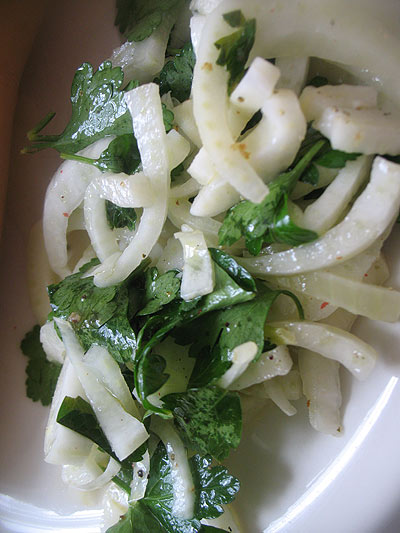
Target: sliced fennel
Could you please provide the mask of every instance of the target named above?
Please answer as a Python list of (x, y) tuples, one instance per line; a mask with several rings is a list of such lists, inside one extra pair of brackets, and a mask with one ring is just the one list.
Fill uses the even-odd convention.
[(241, 390), (280, 375), (284, 375), (288, 373), (292, 367), (293, 362), (290, 356), (288, 348), (285, 346), (281, 345), (267, 352), (263, 353), (257, 361), (250, 363), (247, 369), (228, 387), (233, 390)]
[(175, 236), (181, 243), (183, 250), (183, 270), (181, 286), (181, 296), (185, 301), (211, 293), (214, 287), (214, 273), (211, 258), (203, 233), (198, 230), (193, 230), (190, 226), (182, 225), (182, 231), (175, 234)]
[(251, 258), (243, 258), (238, 261), (252, 273), (258, 275), (289, 275), (316, 270), (329, 267), (347, 260), (362, 252), (366, 249), (384, 233), (398, 213), (400, 205), (400, 166), (380, 157), (376, 157), (373, 164), (370, 182), (357, 199), (345, 219), (315, 241), (283, 252)]
[(194, 512), (195, 494), (193, 481), (186, 450), (180, 438), (169, 421), (163, 420), (159, 417), (155, 417), (152, 421), (151, 428), (161, 439), (166, 449), (171, 467), (171, 473), (174, 496), (172, 507), (172, 514), (183, 519), (189, 519), (193, 517)]
[(155, 193), (155, 199), (151, 206), (144, 208), (135, 236), (123, 252), (116, 252), (109, 256), (95, 271), (94, 281), (97, 286), (108, 286), (124, 280), (150, 253), (160, 234), (167, 215), (167, 199), (170, 180), (168, 169), (169, 163), (166, 144), (166, 137), (158, 86), (154, 84), (147, 84), (131, 90), (126, 96), (128, 107), (132, 115), (134, 133), (137, 140), (144, 173), (149, 180)]
[[(148, 434), (144, 426), (140, 421), (125, 410), (119, 397), (114, 393), (122, 383), (127, 386), (121, 374), (119, 383), (115, 382), (111, 391), (107, 382), (99, 379), (98, 372), (94, 371), (85, 361), (85, 355), (71, 326), (65, 320), (55, 319), (57, 325), (61, 333), (66, 349), (66, 353), (74, 368), (102, 429), (117, 457), (122, 461), (147, 440)], [(109, 356), (115, 365), (118, 364)], [(107, 380), (113, 377), (108, 375)]]
[(253, 341), (249, 341), (240, 345), (234, 347), (231, 361), (232, 365), (221, 377), (218, 381), (218, 385), (224, 388), (228, 388), (245, 372), (249, 365), (256, 355), (258, 350), (257, 344)]
[(272, 338), (274, 342), (279, 342), (281, 338), (281, 344), (288, 344), (305, 348), (318, 353), (330, 359), (336, 360), (342, 364), (356, 377), (361, 380), (366, 379), (374, 367), (377, 357), (376, 351), (370, 346), (353, 335), (336, 327), (328, 325), (304, 321), (305, 322), (273, 322), (268, 324), (265, 328), (266, 336)]
[(303, 349), (299, 349), (298, 354), (298, 359), (300, 372), (303, 384), (303, 391), (308, 401), (307, 401), (310, 423), (317, 431), (337, 436), (341, 430), (341, 420), (340, 409), (342, 401), (340, 386), (339, 371), (339, 363), (311, 351)]

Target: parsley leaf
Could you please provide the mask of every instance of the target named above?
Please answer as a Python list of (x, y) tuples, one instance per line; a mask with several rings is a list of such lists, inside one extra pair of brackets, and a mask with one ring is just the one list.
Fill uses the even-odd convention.
[(65, 154), (73, 154), (106, 135), (122, 135), (132, 133), (132, 120), (124, 99), (124, 93), (121, 89), (124, 76), (121, 67), (112, 67), (111, 61), (105, 61), (99, 67), (97, 71), (93, 73), (93, 68), (89, 63), (85, 63), (76, 70), (71, 89), (71, 95), (72, 111), (70, 120), (63, 132), (57, 135), (43, 135), (39, 133), (55, 115), (50, 114), (28, 133), (28, 138), (33, 143), (22, 151), (26, 153), (33, 153), (51, 147)]
[(119, 27), (119, 31), (124, 35), (127, 40), (132, 41), (141, 41), (151, 35), (153, 31), (159, 27), (167, 13), (178, 4), (178, 0), (117, 0), (117, 13), (115, 21), (115, 25)]
[(23, 353), (29, 360), (26, 369), (26, 393), (28, 397), (34, 401), (39, 401), (45, 406), (50, 405), (54, 393), (58, 378), (61, 369), (61, 365), (48, 361), (40, 341), (40, 326), (36, 325), (31, 331), (26, 334), (20, 345)]
[[(258, 284), (256, 297), (250, 301), (221, 310), (213, 312), (200, 319), (200, 323), (190, 323), (183, 328), (185, 337), (195, 342), (191, 346), (189, 354), (197, 359), (189, 381), (189, 387), (194, 388), (203, 387), (215, 382), (231, 367), (234, 349), (243, 343), (251, 341), (257, 344), (258, 350), (255, 356), (256, 361), (264, 349), (264, 327), (271, 305), (282, 292), (278, 290), (273, 290), (262, 284)], [(302, 316), (302, 309), (296, 297), (289, 292), (284, 292), (293, 298), (299, 310), (300, 316)], [(195, 333), (202, 330), (202, 335), (199, 339)], [(179, 329), (178, 331), (178, 344), (179, 342)]]
[(145, 274), (145, 294), (143, 302), (144, 306), (138, 314), (139, 316), (152, 314), (157, 312), (165, 305), (169, 303), (179, 296), (180, 286), (181, 283), (179, 278), (180, 272), (177, 270), (171, 270), (160, 276), (156, 267), (154, 267), (147, 270)]
[(106, 213), (107, 221), (111, 229), (118, 228), (122, 228), (126, 227), (132, 231), (135, 229), (136, 221), (137, 216), (134, 208), (125, 207), (121, 207), (107, 200), (105, 201), (106, 208)]
[[(280, 219), (279, 217), (282, 212), (282, 201), (291, 191), (307, 167), (324, 145), (326, 141), (320, 140), (313, 145), (303, 156), (292, 169), (277, 176), (269, 185), (269, 193), (262, 202), (257, 204), (249, 201), (242, 201), (228, 210), (219, 232), (220, 244), (229, 246), (244, 236), (246, 240), (246, 245), (251, 254), (256, 255), (260, 252), (263, 242), (271, 240), (270, 229), (275, 230), (274, 239), (291, 244), (288, 233), (276, 231), (284, 220), (286, 227), (298, 228), (292, 223), (288, 224), (288, 213)], [(302, 234), (304, 243), (314, 239), (318, 236), (313, 232), (306, 232)]]
[(155, 346), (165, 338), (168, 333), (174, 335), (175, 329), (181, 325), (198, 319), (206, 313), (249, 300), (255, 297), (255, 293), (244, 289), (230, 276), (228, 272), (215, 263), (215, 287), (212, 293), (187, 302), (177, 297), (169, 304), (164, 306), (160, 311), (149, 316), (138, 334), (138, 345), (135, 357), (135, 385), (136, 391), (145, 409), (155, 412), (164, 417), (172, 417), (171, 412), (167, 409), (154, 406), (147, 400), (145, 391), (147, 376), (146, 365), (145, 361)]
[(240, 28), (237, 31), (220, 39), (214, 43), (216, 47), (220, 52), (216, 62), (218, 65), (225, 66), (229, 72), (228, 89), (230, 95), (245, 74), (245, 66), (252, 48), (255, 40), (256, 20), (252, 19), (246, 20), (240, 12), (236, 11), (223, 15), (224, 19), (232, 26)]
[(192, 476), (194, 482), (196, 494), (195, 509), (195, 515), (197, 519), (208, 518), (216, 518), (225, 512), (222, 506), (232, 502), (240, 488), (240, 484), (238, 479), (228, 473), (227, 469), (222, 466), (211, 466), (212, 462), (211, 456), (207, 455), (202, 457), (198, 454), (189, 459)]
[(229, 392), (216, 386), (211, 386), (198, 389), (190, 389), (183, 393), (175, 393), (164, 396), (162, 400), (165, 406), (172, 411), (176, 425), (183, 440), (187, 446), (200, 453), (209, 454), (219, 460), (224, 459), (228, 455), (231, 448), (237, 448), (240, 441), (242, 425), (240, 399), (237, 393)]
[(80, 162), (90, 164), (94, 166), (103, 172), (124, 173), (130, 175), (136, 172), (141, 162), (140, 154), (138, 149), (137, 142), (132, 132), (131, 134), (118, 135), (101, 154), (98, 159), (94, 159), (79, 155), (60, 152), (60, 156), (64, 159), (74, 160)]
[(129, 290), (127, 282), (108, 287), (101, 288), (94, 285), (92, 276), (84, 277), (87, 271), (99, 262), (95, 259), (82, 267), (78, 273), (69, 276), (57, 284), (49, 285), (48, 290), (52, 312), (49, 317), (58, 317), (70, 322), (82, 346), (86, 351), (94, 343), (106, 346), (112, 356), (119, 362), (125, 362), (132, 361), (136, 346), (136, 338), (129, 321)]
[(182, 49), (178, 50), (173, 57), (168, 59), (155, 82), (159, 84), (160, 90), (160, 96), (170, 91), (171, 91), (171, 96), (182, 102), (188, 99), (190, 95), (194, 68), (196, 60), (192, 44), (189, 42), (184, 45)]

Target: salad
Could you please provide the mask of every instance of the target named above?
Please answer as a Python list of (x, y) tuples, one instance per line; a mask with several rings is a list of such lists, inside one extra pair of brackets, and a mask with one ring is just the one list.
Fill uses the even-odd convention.
[[(375, 349), (348, 332), (357, 314), (377, 320), (396, 321), (400, 313), (400, 294), (383, 286), (388, 271), (381, 248), (398, 216), (400, 203), (399, 118), (392, 110), (398, 84), (391, 68), (397, 56), (394, 36), (392, 58), (386, 41), (378, 64), (370, 50), (382, 51), (378, 33), (369, 35), (363, 53), (354, 54), (347, 45), (358, 31), (337, 8), (328, 18), (325, 8), (312, 7), (323, 29), (313, 34), (309, 12), (286, 2), (232, 2), (191, 2), (190, 41), (175, 48), (177, 19), (186, 5), (171, 1), (148, 7), (119, 1), (116, 21), (128, 41), (96, 69), (85, 62), (77, 71), (71, 88), (72, 118), (60, 135), (42, 133), (54, 115), (50, 114), (29, 132), (26, 153), (53, 147), (65, 161), (51, 179), (44, 204), (43, 228), (49, 267), (33, 268), (32, 277), (48, 278), (48, 291), (32, 282), (32, 301), (40, 324), (23, 339), (22, 348), (28, 359), (27, 395), (51, 406), (45, 438), (45, 461), (62, 466), (63, 480), (80, 491), (102, 492), (107, 531), (214, 531), (238, 528), (229, 506), (239, 489), (240, 482), (221, 463), (240, 442), (243, 415), (252, 398), (269, 398), (290, 416), (297, 412), (291, 402), (304, 395), (313, 428), (329, 434), (341, 433), (339, 363), (361, 380), (369, 376), (377, 356)], [(343, 47), (331, 47), (335, 39), (343, 41)], [(226, 522), (213, 522), (225, 512)]]

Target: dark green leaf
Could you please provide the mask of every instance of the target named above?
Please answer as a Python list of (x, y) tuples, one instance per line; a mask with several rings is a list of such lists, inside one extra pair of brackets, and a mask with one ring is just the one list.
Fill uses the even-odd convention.
[(202, 319), (201, 326), (202, 335), (200, 339), (196, 339), (194, 327), (199, 326), (194, 323), (187, 326), (192, 328), (191, 338), (196, 340), (190, 351), (190, 355), (195, 356), (196, 360), (189, 383), (190, 388), (204, 387), (216, 381), (230, 368), (234, 349), (238, 346), (250, 341), (254, 342), (258, 348), (255, 358), (256, 361), (263, 351), (264, 343), (264, 327), (270, 307), (279, 295), (281, 291), (269, 289), (265, 284), (259, 284), (257, 295), (253, 300), (225, 309), (211, 313)]
[(292, 220), (289, 213), (287, 204), (288, 198), (286, 194), (285, 194), (275, 214), (274, 220), (269, 229), (268, 238), (266, 238), (266, 242), (276, 242), (285, 243), (295, 247), (305, 243), (318, 239), (318, 234), (310, 230), (298, 227)]
[(329, 82), (327, 78), (326, 77), (317, 75), (318, 76), (313, 77), (307, 84), (308, 85), (316, 87), (320, 87), (329, 84)]
[(212, 467), (212, 457), (207, 455), (203, 457), (196, 455), (189, 459), (191, 471), (196, 493), (195, 510), (194, 514), (197, 519), (208, 518), (216, 518), (224, 512), (222, 505), (230, 504), (234, 499), (240, 487), (238, 479), (230, 475), (225, 467), (221, 466), (216, 466)]
[(223, 17), (226, 22), (232, 27), (236, 28), (244, 25), (246, 21), (246, 20), (241, 11), (240, 10), (236, 10), (231, 12), (223, 14)]
[(193, 74), (196, 59), (192, 45), (190, 42), (184, 45), (182, 49), (178, 50), (172, 58), (169, 58), (155, 81), (159, 84), (161, 95), (171, 92), (171, 96), (182, 102), (188, 99), (190, 96)]
[(173, 127), (174, 115), (172, 111), (163, 103), (162, 106), (163, 120), (166, 132), (168, 133)]
[(209, 248), (209, 251), (213, 260), (217, 264), (226, 271), (233, 280), (242, 288), (247, 291), (256, 291), (256, 285), (254, 280), (250, 273), (235, 261), (232, 256), (223, 251), (219, 249), (213, 248)]
[(352, 161), (358, 158), (362, 154), (358, 153), (349, 153), (337, 150), (331, 149), (322, 155), (315, 159), (315, 163), (319, 165), (324, 167), (337, 169), (338, 168), (343, 168), (346, 164), (347, 161)]
[(85, 63), (76, 71), (71, 88), (71, 95), (72, 111), (70, 120), (64, 131), (57, 135), (42, 135), (38, 133), (49, 121), (49, 116), (30, 132), (29, 139), (33, 143), (23, 151), (29, 153), (51, 147), (65, 154), (73, 154), (107, 135), (123, 135), (132, 133), (132, 120), (124, 98), (124, 93), (121, 89), (124, 76), (121, 67), (112, 67), (111, 61), (106, 61), (99, 66), (97, 71), (93, 73), (93, 68), (89, 63)]
[(169, 374), (165, 374), (166, 362), (162, 356), (152, 353), (151, 352), (148, 356), (142, 359), (138, 368), (141, 384), (141, 389), (146, 397), (151, 394), (159, 390), (169, 378)]
[(145, 292), (145, 296), (143, 302), (144, 306), (138, 314), (140, 316), (152, 314), (157, 312), (165, 305), (171, 302), (179, 296), (180, 286), (181, 283), (179, 278), (180, 274), (178, 270), (171, 270), (160, 276), (159, 275), (157, 269), (154, 267), (146, 271)]
[(36, 325), (31, 331), (26, 334), (20, 345), (22, 352), (29, 358), (26, 370), (26, 393), (28, 397), (34, 401), (40, 401), (45, 407), (51, 403), (61, 368), (61, 365), (48, 361), (40, 341), (40, 326)]
[(263, 240), (267, 237), (269, 230), (273, 226), (284, 196), (290, 194), (295, 185), (316, 155), (324, 145), (325, 141), (321, 140), (310, 146), (308, 150), (296, 164), (293, 169), (279, 175), (269, 185), (269, 193), (262, 202), (257, 204), (249, 201), (243, 201), (229, 209), (219, 232), (219, 236), (220, 244), (229, 246), (244, 236), (246, 241), (246, 245), (250, 253), (259, 252), (261, 248)]
[(57, 284), (48, 286), (48, 290), (52, 312), (51, 316), (61, 318), (69, 321), (85, 350), (89, 349), (91, 345), (95, 343), (106, 346), (112, 356), (119, 362), (125, 362), (132, 361), (136, 346), (136, 338), (128, 320), (129, 292), (126, 282), (120, 284), (102, 288), (95, 286), (93, 282), (93, 276), (83, 277), (88, 269), (98, 264), (98, 260), (93, 260), (82, 268), (78, 273), (69, 276)]
[(304, 172), (301, 177), (301, 181), (305, 183), (307, 183), (313, 186), (314, 186), (318, 185), (319, 177), (319, 172), (317, 168), (314, 163), (311, 163), (307, 169)]
[(150, 36), (154, 30), (158, 28), (163, 21), (165, 15), (179, 4), (178, 0), (117, 0), (117, 13), (115, 21), (115, 25), (119, 27), (120, 32), (130, 41), (140, 41)]
[[(220, 39), (214, 43), (216, 47), (220, 52), (216, 62), (218, 65), (225, 66), (229, 73), (228, 88), (228, 93), (230, 95), (245, 74), (245, 67), (251, 50), (254, 44), (256, 27), (256, 19), (245, 20), (240, 12), (241, 19), (243, 23), (237, 31)], [(234, 15), (236, 21), (239, 15)], [(228, 16), (233, 14), (231, 12)]]
[(227, 391), (215, 386), (198, 389), (190, 389), (183, 393), (173, 393), (162, 398), (166, 408), (172, 411), (177, 426), (182, 438), (186, 444), (199, 453), (211, 455), (220, 461), (227, 456), (231, 448), (235, 448), (239, 445), (242, 425), (240, 399), (238, 394)]
[(106, 200), (105, 204), (106, 206), (106, 211), (107, 221), (111, 229), (118, 228), (122, 228), (126, 227), (132, 231), (135, 229), (136, 223), (136, 212), (134, 208), (127, 208), (118, 206), (110, 201)]

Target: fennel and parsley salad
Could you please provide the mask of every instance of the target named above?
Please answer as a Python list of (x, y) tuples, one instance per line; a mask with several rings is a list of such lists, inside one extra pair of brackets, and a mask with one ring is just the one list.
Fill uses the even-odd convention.
[[(291, 401), (306, 397), (312, 427), (329, 434), (341, 433), (340, 363), (361, 380), (367, 377), (378, 356), (373, 348), (348, 332), (357, 314), (378, 320), (397, 321), (400, 315), (400, 293), (381, 286), (389, 275), (381, 247), (398, 215), (400, 204), (400, 119), (380, 100), (394, 96), (396, 88), (384, 83), (381, 95), (368, 79), (367, 66), (384, 82), (391, 81), (391, 56), (378, 65), (367, 49), (356, 58), (348, 45), (359, 30), (345, 24), (345, 12), (331, 6), (332, 14), (308, 1), (302, 10), (292, 1), (230, 0), (212, 2), (173, 0), (117, 0), (116, 23), (126, 42), (96, 69), (86, 62), (77, 69), (71, 88), (71, 117), (62, 134), (43, 134), (55, 113), (50, 113), (28, 133), (27, 154), (53, 147), (64, 161), (48, 186), (43, 215), (43, 237), (48, 259), (48, 292), (33, 295), (33, 306), (40, 323), (22, 340), (22, 350), (27, 357), (27, 395), (51, 407), (45, 438), (45, 461), (62, 466), (62, 480), (78, 490), (101, 494), (107, 532), (196, 532), (240, 530), (229, 507), (241, 484), (221, 463), (241, 443), (242, 403), (247, 398), (269, 398), (290, 417), (297, 412)], [(177, 39), (177, 19), (191, 9), (188, 42)], [(322, 37), (309, 29), (314, 16), (324, 29)], [(372, 31), (370, 47), (385, 46)], [(358, 75), (359, 83), (343, 83), (349, 78)], [(290, 55), (285, 38), (297, 52)]]

